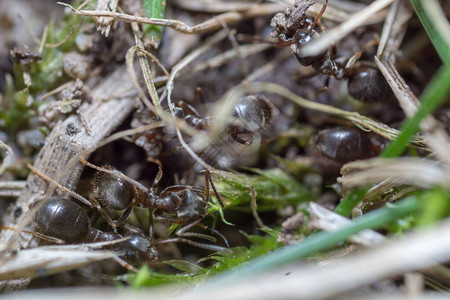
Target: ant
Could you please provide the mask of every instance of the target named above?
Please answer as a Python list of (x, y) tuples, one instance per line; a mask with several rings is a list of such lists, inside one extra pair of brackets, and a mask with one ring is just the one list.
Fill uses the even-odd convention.
[[(265, 129), (271, 122), (273, 114), (273, 108), (268, 98), (262, 94), (256, 95), (249, 95), (242, 97), (234, 107), (232, 117), (236, 120), (230, 123), (225, 130), (226, 134), (234, 141), (246, 146), (249, 146), (253, 141), (255, 134)], [(205, 130), (209, 128), (214, 120), (210, 117), (203, 117), (189, 104), (180, 101), (175, 108), (176, 116), (184, 119), (186, 123), (199, 130)]]
[(103, 167), (99, 167), (84, 160), (80, 159), (82, 163), (96, 170), (97, 170), (93, 182), (95, 199), (99, 201), (100, 205), (104, 207), (119, 211), (124, 210), (122, 214), (117, 220), (113, 221), (114, 227), (120, 226), (129, 216), (134, 206), (150, 209), (150, 233), (152, 233), (152, 227), (153, 215), (156, 220), (184, 225), (177, 233), (180, 237), (186, 230), (200, 223), (208, 214), (207, 206), (208, 206), (210, 195), (209, 183), (210, 184), (219, 203), (223, 209), (224, 204), (214, 185), (209, 171), (205, 170), (205, 188), (187, 185), (174, 185), (166, 188), (158, 194), (157, 187), (162, 175), (162, 165), (157, 159), (147, 159), (157, 164), (159, 168), (158, 173), (150, 189), (146, 187), (115, 169), (109, 166)]
[[(146, 263), (150, 264), (158, 262), (158, 253), (155, 245), (171, 242), (183, 242), (195, 246), (216, 251), (227, 251), (228, 249), (218, 246), (201, 244), (184, 238), (171, 238), (166, 240), (154, 241), (149, 238), (139, 229), (127, 224), (122, 225), (126, 232), (123, 235), (115, 232), (105, 232), (92, 227), (91, 222), (86, 212), (77, 204), (67, 199), (55, 198), (51, 198), (34, 202), (31, 207), (34, 211), (33, 219), (37, 227), (37, 232), (24, 231), (44, 240), (55, 243), (71, 243), (75, 244), (80, 243), (111, 242), (103, 246), (104, 249), (111, 250), (118, 253), (119, 256), (114, 259), (127, 269), (138, 272), (133, 266), (137, 266)], [(2, 227), (6, 229), (13, 229), (8, 227)]]
[[(263, 93), (256, 95), (247, 95), (241, 98), (233, 108), (231, 116), (232, 120), (224, 128), (219, 140), (209, 147), (198, 154), (204, 157), (211, 163), (224, 167), (229, 167), (237, 158), (236, 154), (245, 151), (243, 155), (251, 153), (255, 149), (259, 148), (260, 138), (260, 132), (268, 127), (273, 117), (274, 108), (271, 102)], [(140, 134), (131, 139), (136, 145), (142, 148), (146, 153), (147, 158), (159, 157), (160, 158), (169, 156), (181, 148), (180, 146), (169, 142), (176, 137), (175, 132), (161, 127)], [(215, 120), (210, 116), (203, 116), (191, 105), (183, 101), (178, 101), (174, 106), (174, 115), (195, 129), (204, 132), (210, 129)], [(145, 110), (137, 110), (130, 125), (135, 128), (144, 125), (159, 121), (158, 117)], [(167, 151), (163, 151), (166, 145), (172, 145)]]
[(313, 2), (309, 0), (297, 0), (293, 7), (287, 9), (285, 13), (279, 13), (274, 16), (271, 22), (271, 26), (276, 28), (271, 34), (278, 39), (282, 46), (290, 46), (300, 64), (304, 66), (311, 66), (320, 74), (333, 77), (339, 80), (344, 79), (348, 79), (348, 90), (350, 95), (356, 99), (363, 101), (373, 102), (385, 98), (389, 96), (389, 88), (384, 78), (373, 63), (367, 62), (356, 63), (349, 67), (345, 66), (336, 60), (336, 47), (334, 44), (327, 50), (315, 55), (307, 56), (301, 54), (300, 48), (313, 40), (319, 36), (318, 32), (314, 30), (315, 26), (320, 22), (320, 19), (325, 11), (328, 4), (328, 0), (324, 4), (319, 14), (314, 21), (306, 17), (306, 12)]
[[(93, 182), (95, 198), (92, 202), (62, 186), (29, 164), (29, 168), (40, 177), (51, 182), (81, 202), (97, 209), (103, 216), (116, 233), (119, 226), (130, 226), (123, 223), (131, 213), (134, 206), (150, 209), (149, 217), (150, 221), (149, 236), (153, 238), (153, 216), (157, 220), (184, 225), (175, 234), (179, 236), (159, 243), (174, 242), (183, 242), (201, 248), (218, 251), (228, 251), (225, 248), (184, 239), (183, 236), (190, 236), (209, 240), (215, 242), (215, 238), (205, 234), (191, 233), (185, 232), (196, 225), (201, 225), (200, 221), (208, 215), (207, 207), (209, 200), (209, 184), (210, 182), (220, 205), (224, 207), (223, 202), (214, 185), (209, 171), (205, 171), (206, 188), (202, 188), (188, 185), (175, 185), (167, 187), (161, 193), (157, 193), (157, 186), (162, 176), (162, 165), (158, 160), (148, 159), (158, 165), (159, 171), (150, 190), (138, 182), (126, 176), (119, 171), (109, 166), (99, 167), (81, 159), (82, 163), (98, 171), (95, 176)], [(117, 220), (112, 220), (104, 208), (109, 208), (113, 210), (125, 210)]]
[[(240, 99), (238, 103), (234, 107), (232, 116), (235, 119), (224, 130), (227, 138), (242, 145), (249, 146), (254, 142), (256, 135), (270, 124), (273, 116), (273, 107), (268, 98), (262, 94), (256, 95), (248, 95)], [(161, 154), (164, 146), (164, 140), (172, 139), (176, 136), (169, 132), (165, 132), (163, 128), (157, 128), (138, 136), (133, 139), (134, 143), (143, 148), (147, 153), (147, 157), (154, 157)], [(204, 117), (191, 105), (183, 101), (179, 101), (174, 108), (174, 115), (178, 118), (182, 119), (189, 125), (198, 130), (204, 131), (211, 127), (214, 121), (211, 116)], [(149, 124), (149, 119), (156, 121), (157, 117), (152, 117), (145, 111), (137, 111), (132, 122), (133, 128)]]
[[(140, 265), (144, 263), (154, 263), (158, 261), (158, 253), (153, 242), (139, 229), (129, 225), (123, 226), (126, 231), (124, 235), (114, 232), (106, 232), (96, 229), (91, 226), (91, 222), (86, 212), (77, 204), (69, 200), (60, 198), (53, 197), (35, 202), (30, 207), (33, 212), (33, 220), (37, 227), (36, 232), (22, 230), (23, 232), (32, 234), (37, 237), (46, 241), (58, 244), (68, 244), (106, 242), (101, 248), (116, 252), (120, 256), (113, 258), (124, 267), (137, 273), (137, 269), (131, 265)], [(0, 228), (5, 229), (15, 230), (17, 229), (4, 226), (0, 226)]]

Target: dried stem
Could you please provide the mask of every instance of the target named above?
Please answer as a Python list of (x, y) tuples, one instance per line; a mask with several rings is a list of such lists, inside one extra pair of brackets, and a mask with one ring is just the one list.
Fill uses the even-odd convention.
[(229, 24), (238, 22), (247, 19), (262, 15), (274, 14), (280, 10), (280, 6), (275, 4), (260, 5), (254, 8), (248, 10), (237, 12), (229, 12), (218, 15), (202, 23), (192, 26), (190, 26), (183, 22), (177, 20), (140, 17), (121, 13), (106, 11), (101, 11), (79, 10), (66, 3), (58, 2), (56, 3), (70, 8), (75, 14), (84, 16), (97, 17), (110, 17), (120, 21), (131, 23), (150, 24), (168, 27), (186, 34), (201, 34), (211, 32), (222, 28), (222, 24)]

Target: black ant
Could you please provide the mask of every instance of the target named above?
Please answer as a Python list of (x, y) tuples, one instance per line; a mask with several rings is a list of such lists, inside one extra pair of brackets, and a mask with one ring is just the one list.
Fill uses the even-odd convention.
[[(158, 241), (154, 241), (148, 237), (138, 228), (125, 224), (120, 226), (126, 230), (124, 235), (114, 232), (105, 232), (92, 227), (91, 222), (86, 212), (77, 204), (67, 199), (55, 198), (51, 198), (38, 201), (32, 204), (31, 208), (34, 212), (33, 219), (37, 227), (37, 232), (24, 231), (44, 240), (59, 244), (63, 243), (67, 244), (107, 242), (102, 248), (116, 252), (120, 257), (115, 258), (122, 266), (133, 271), (138, 271), (132, 266), (138, 266), (146, 263), (150, 264), (158, 262), (158, 253), (155, 245), (171, 242), (183, 242), (195, 246), (216, 251), (227, 251), (227, 249), (219, 246), (207, 245), (182, 238), (172, 238)], [(1, 227), (5, 229), (14, 229), (7, 227)]]
[[(195, 242), (183, 238), (183, 236), (197, 237), (215, 242), (215, 238), (205, 234), (186, 233), (187, 230), (200, 223), (208, 214), (207, 208), (209, 200), (209, 182), (221, 206), (225, 207), (212, 181), (209, 171), (205, 171), (206, 188), (202, 188), (188, 185), (176, 185), (167, 187), (161, 193), (157, 193), (157, 186), (162, 176), (162, 164), (157, 160), (151, 160), (159, 166), (159, 171), (150, 190), (138, 182), (126, 176), (121, 172), (110, 167), (98, 167), (80, 158), (82, 163), (98, 171), (93, 181), (95, 198), (91, 200), (94, 204), (89, 206), (96, 208), (105, 218), (108, 223), (116, 232), (118, 227), (124, 226), (124, 222), (130, 214), (135, 206), (149, 209), (150, 225), (149, 236), (153, 238), (153, 215), (157, 220), (184, 225), (175, 233), (180, 237), (160, 242), (184, 242), (200, 248), (218, 251), (227, 251), (222, 247)], [(87, 199), (62, 186), (32, 166), (29, 166), (32, 171), (44, 179), (52, 182), (64, 191), (83, 203), (91, 203)], [(112, 220), (104, 208), (109, 208), (113, 210), (125, 210), (117, 220)]]
[(300, 64), (304, 66), (312, 66), (318, 73), (340, 79), (348, 79), (348, 91), (351, 96), (362, 101), (375, 101), (386, 98), (389, 94), (389, 88), (384, 78), (373, 63), (367, 62), (354, 63), (351, 67), (345, 67), (342, 63), (335, 61), (336, 49), (335, 45), (331, 45), (329, 49), (315, 55), (307, 56), (301, 54), (300, 48), (306, 45), (319, 36), (319, 33), (313, 29), (319, 22), (328, 4), (328, 0), (326, 1), (314, 22), (306, 17), (306, 11), (314, 3), (309, 0), (297, 0), (293, 7), (287, 9), (285, 13), (279, 13), (274, 16), (271, 22), (271, 26), (276, 28), (271, 35), (278, 38), (282, 46), (290, 46)]
[[(258, 148), (260, 139), (260, 132), (266, 128), (270, 123), (272, 119), (274, 110), (272, 103), (263, 93), (256, 95), (248, 95), (241, 98), (236, 104), (233, 109), (230, 122), (225, 127), (220, 137), (221, 140), (204, 150), (199, 155), (212, 159), (214, 164), (225, 166), (229, 166), (231, 162), (235, 160), (235, 153), (241, 150), (252, 149)], [(148, 158), (168, 156), (181, 147), (175, 146), (166, 151), (163, 151), (165, 144), (177, 136), (165, 128), (157, 128), (138, 135), (132, 139), (134, 143), (145, 150)], [(183, 101), (178, 101), (174, 107), (174, 114), (177, 118), (182, 119), (185, 123), (199, 131), (205, 131), (209, 129), (215, 121), (213, 117), (209, 116), (203, 116), (191, 105)], [(139, 110), (135, 114), (132, 123), (132, 127), (137, 127), (158, 121), (158, 117), (152, 117), (149, 111)]]
[[(266, 128), (271, 122), (273, 114), (273, 107), (268, 98), (263, 94), (256, 95), (248, 95), (241, 98), (234, 108), (232, 116), (236, 120), (230, 123), (224, 131), (233, 139), (242, 144), (248, 144), (249, 142), (241, 139), (240, 134), (244, 132), (250, 135), (258, 132)], [(203, 117), (192, 105), (180, 100), (174, 108), (174, 115), (179, 118), (184, 120), (189, 125), (198, 130), (207, 130), (215, 120), (211, 116)], [(149, 117), (144, 115), (144, 111), (137, 111), (135, 119), (140, 119), (140, 123), (146, 123), (148, 122), (142, 122), (143, 117), (149, 119)], [(148, 140), (156, 138), (160, 133), (156, 133), (157, 131), (153, 130), (147, 138)]]
[[(67, 199), (55, 198), (36, 201), (30, 207), (33, 214), (33, 219), (37, 227), (37, 232), (23, 231), (23, 232), (32, 234), (39, 238), (53, 243), (62, 244), (92, 243), (105, 242), (102, 248), (116, 252), (119, 257), (115, 257), (116, 261), (126, 268), (134, 271), (138, 271), (132, 266), (128, 262), (134, 265), (140, 265), (144, 263), (154, 263), (158, 261), (158, 253), (153, 242), (139, 229), (129, 225), (122, 226), (127, 231), (124, 235), (114, 232), (106, 232), (96, 229), (91, 226), (91, 222), (86, 212), (77, 204)], [(0, 226), (0, 228), (4, 229), (17, 230), (6, 226)]]
[[(269, 99), (262, 94), (256, 95), (249, 95), (242, 97), (234, 107), (232, 117), (235, 119), (225, 129), (226, 134), (234, 141), (247, 146), (251, 144), (255, 134), (265, 129), (271, 122), (273, 114), (273, 108)], [(210, 117), (203, 117), (190, 105), (184, 102), (179, 102), (176, 108), (176, 115), (181, 118), (187, 123), (196, 129), (201, 130), (205, 130), (209, 128), (214, 120)]]
[(81, 162), (88, 166), (97, 170), (93, 183), (95, 197), (103, 207), (109, 208), (113, 210), (125, 210), (119, 218), (114, 222), (114, 226), (119, 226), (128, 218), (134, 206), (150, 209), (150, 217), (154, 216), (157, 220), (184, 225), (187, 225), (177, 232), (180, 236), (188, 229), (197, 224), (209, 214), (207, 208), (210, 196), (209, 185), (210, 183), (220, 205), (224, 207), (223, 202), (214, 185), (209, 171), (205, 170), (205, 188), (187, 185), (174, 185), (166, 188), (158, 194), (157, 187), (162, 175), (162, 164), (157, 160), (150, 160), (159, 166), (159, 170), (151, 189), (149, 189), (136, 181), (128, 177), (119, 171), (109, 167), (98, 167), (80, 158)]

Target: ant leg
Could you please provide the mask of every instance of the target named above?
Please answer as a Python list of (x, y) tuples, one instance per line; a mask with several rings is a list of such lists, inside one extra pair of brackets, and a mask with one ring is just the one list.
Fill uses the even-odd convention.
[(109, 169), (101, 167), (95, 166), (97, 165), (92, 164), (81, 158), (80, 157), (80, 162), (81, 162), (87, 166), (92, 168), (98, 171), (104, 172), (118, 177), (128, 182), (133, 185), (139, 189), (144, 191), (147, 192), (148, 188), (144, 186), (135, 180), (127, 176), (121, 172), (117, 170), (113, 169)]
[(205, 96), (203, 92), (203, 89), (199, 86), (195, 88), (195, 98), (199, 99), (201, 103), (206, 104), (206, 101)]
[(137, 233), (142, 236), (145, 237), (147, 237), (143, 231), (139, 228), (136, 227), (129, 224), (126, 224), (126, 223), (122, 225), (122, 229), (123, 228), (129, 232), (133, 232)]
[(183, 109), (184, 110), (186, 110), (188, 114), (193, 115), (198, 118), (201, 118), (200, 114), (197, 111), (194, 107), (187, 103), (183, 101), (178, 101), (177, 106)]
[(218, 231), (214, 229), (213, 232), (214, 233), (218, 235), (224, 242), (228, 249), (230, 247), (229, 244), (229, 243), (226, 237)]
[(163, 175), (163, 169), (162, 164), (160, 161), (160, 160), (153, 158), (149, 157), (148, 156), (147, 161), (150, 162), (154, 163), (158, 165), (158, 172), (153, 182), (152, 187), (153, 192), (156, 194), (157, 188), (161, 179)]
[(210, 241), (214, 243), (218, 241), (217, 240), (215, 237), (205, 234), (191, 232), (187, 232), (179, 235), (177, 231), (176, 235), (183, 238), (186, 237), (192, 237), (206, 240)]
[(149, 210), (149, 236), (152, 241), (154, 238), (154, 210), (152, 211)]
[(154, 218), (158, 221), (160, 221), (166, 223), (176, 223), (177, 221), (178, 220), (174, 217), (164, 216), (157, 216)]
[(309, 34), (310, 33), (311, 35), (312, 31), (317, 24), (320, 20), (326, 9), (328, 4), (328, 0), (325, 1), (327, 2), (323, 5), (321, 10), (311, 26)]
[(117, 262), (123, 267), (135, 273), (139, 272), (138, 271), (135, 267), (128, 263), (123, 259), (119, 257), (114, 257), (113, 259)]
[(133, 206), (129, 206), (122, 214), (118, 219), (113, 221), (114, 225), (114, 227), (117, 227), (123, 224), (124, 221), (128, 218), (131, 213), (133, 209)]
[(190, 189), (191, 190), (193, 190), (203, 192), (204, 190), (204, 189), (192, 186), (186, 185), (172, 185), (174, 186), (170, 186), (164, 189), (160, 194), (161, 197), (165, 197), (169, 192), (177, 192)]
[(200, 248), (213, 251), (220, 252), (226, 252), (230, 253), (232, 251), (229, 249), (224, 247), (213, 245), (196, 242), (191, 240), (180, 237), (176, 238), (173, 238), (160, 241), (156, 242), (156, 244), (162, 244), (174, 242), (181, 242)]
[(176, 231), (176, 235), (180, 237), (194, 237), (208, 240), (212, 242), (216, 242), (218, 240), (217, 239), (209, 235), (205, 234), (191, 232), (187, 232), (188, 230), (197, 225), (198, 225), (206, 229), (204, 225), (200, 223), (201, 221), (202, 220), (198, 220), (194, 222), (182, 227)]
[(57, 186), (58, 188), (67, 193), (74, 198), (86, 205), (87, 205), (91, 208), (95, 206), (90, 201), (78, 194), (63, 186), (40, 171), (36, 168), (30, 164), (28, 162), (27, 166), (31, 171), (46, 181), (51, 183)]
[(242, 145), (246, 146), (250, 146), (252, 142), (252, 140), (249, 141), (240, 136), (243, 134), (244, 135), (250, 135), (250, 132), (240, 126), (234, 125), (229, 125), (227, 131), (229, 132), (227, 132), (233, 140)]
[(31, 234), (35, 236), (36, 237), (49, 242), (57, 244), (62, 244), (66, 243), (62, 240), (57, 238), (42, 234), (38, 232), (34, 232), (25, 230), (19, 230), (15, 228), (8, 226), (0, 226), (0, 230), (7, 229), (7, 230), (11, 230), (17, 232), (21, 232)]
[(209, 170), (205, 170), (205, 182), (206, 188), (208, 191), (208, 197), (209, 195), (209, 187), (208, 180), (211, 184), (211, 186), (216, 197), (219, 203), (222, 208), (226, 208), (225, 207), (224, 203), (219, 194), (213, 182), (212, 178), (211, 173)]
[(197, 220), (192, 223), (188, 224), (187, 225), (182, 227), (177, 230), (176, 234), (179, 236), (180, 236), (186, 233), (186, 231), (187, 231), (197, 225), (200, 225), (202, 227), (204, 226), (200, 223), (201, 221), (202, 220)]
[(117, 233), (117, 229), (118, 225), (117, 226), (114, 220), (112, 220), (112, 219), (105, 209), (93, 198), (91, 196), (90, 200), (91, 202), (94, 206), (97, 211), (104, 217), (108, 224), (109, 225), (112, 227), (114, 232)]
[(206, 197), (206, 204), (210, 203), (209, 202), (210, 195), (209, 182), (207, 175), (208, 173), (209, 175), (209, 171), (207, 170), (205, 170), (205, 181)]

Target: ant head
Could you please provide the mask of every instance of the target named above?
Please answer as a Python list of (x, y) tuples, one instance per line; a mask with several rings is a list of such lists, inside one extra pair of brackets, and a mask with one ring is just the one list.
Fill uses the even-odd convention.
[(179, 192), (173, 191), (163, 191), (160, 196), (161, 197), (156, 197), (156, 199), (150, 199), (149, 202), (155, 201), (154, 202), (154, 206), (159, 209), (163, 211), (171, 213), (175, 211), (180, 208), (183, 202), (183, 198), (179, 195)]
[(207, 202), (205, 201), (204, 194), (199, 191), (195, 191), (190, 189), (185, 189), (187, 190), (182, 191), (183, 205), (177, 212), (177, 217), (184, 222), (192, 222), (196, 220), (196, 219), (200, 219), (204, 218), (207, 214)]

